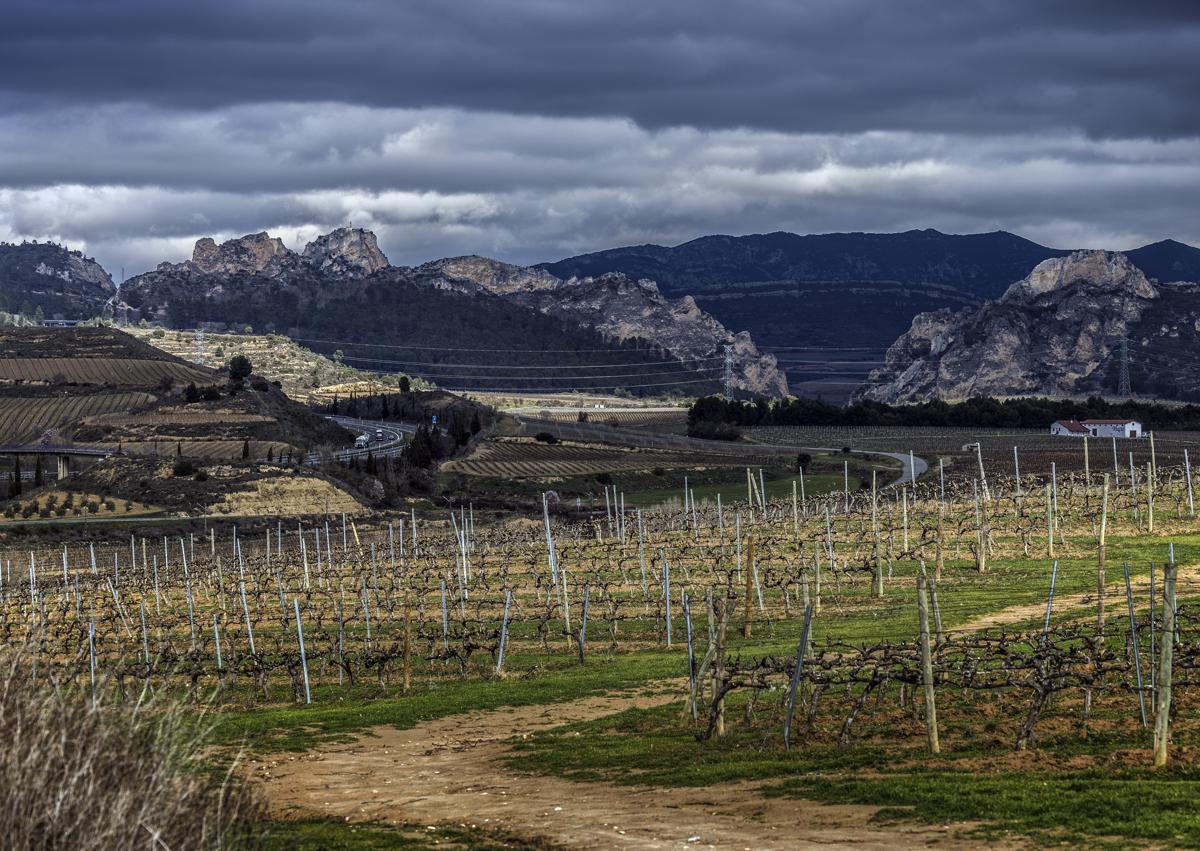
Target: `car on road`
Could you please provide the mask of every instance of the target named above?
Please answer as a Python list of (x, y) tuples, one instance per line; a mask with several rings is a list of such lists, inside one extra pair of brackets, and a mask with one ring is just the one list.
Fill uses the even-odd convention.
[(384, 433), (382, 429), (377, 429), (375, 433), (375, 437), (376, 441), (380, 442), (384, 441), (385, 437)]
[(355, 448), (358, 449), (365, 448), (369, 445), (370, 439), (369, 435), (365, 434), (360, 434), (355, 441)]

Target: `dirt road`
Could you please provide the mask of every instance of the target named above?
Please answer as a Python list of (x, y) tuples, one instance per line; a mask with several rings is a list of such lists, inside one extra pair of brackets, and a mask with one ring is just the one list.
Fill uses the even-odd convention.
[(252, 765), (256, 777), (262, 781), (273, 813), (278, 817), (320, 816), (359, 821), (460, 824), (502, 828), (523, 837), (579, 849), (749, 849), (771, 851), (818, 845), (824, 848), (950, 848), (983, 847), (954, 837), (961, 824), (885, 826), (868, 823), (875, 809), (861, 806), (831, 806), (791, 799), (766, 799), (757, 792), (756, 784), (732, 784), (692, 789), (666, 789), (574, 781), (513, 771), (503, 763), (508, 740), (573, 721), (599, 717), (634, 706), (650, 706), (668, 699), (660, 696), (591, 698), (564, 704), (514, 708), (447, 717), (405, 731), (383, 726), (350, 744), (324, 746), (302, 755), (273, 757)]

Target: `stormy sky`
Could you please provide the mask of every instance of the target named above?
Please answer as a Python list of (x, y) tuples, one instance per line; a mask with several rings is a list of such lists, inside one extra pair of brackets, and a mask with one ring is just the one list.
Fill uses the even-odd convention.
[(529, 263), (629, 243), (673, 244), (708, 233), (886, 231), (931, 227), (955, 233), (1007, 229), (1056, 247), (1128, 247), (1167, 237), (1200, 245), (1200, 4), (1185, 2), (974, 0), (723, 0), (204, 0), (5, 0), (0, 19), (0, 239), (57, 238), (131, 274), (188, 255), (195, 238), (269, 230), (294, 247), (340, 224), (371, 227), (394, 264), (469, 252)]

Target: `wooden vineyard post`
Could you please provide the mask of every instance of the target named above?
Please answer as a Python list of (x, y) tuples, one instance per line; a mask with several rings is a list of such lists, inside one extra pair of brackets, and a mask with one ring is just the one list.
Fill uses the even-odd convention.
[(940, 753), (940, 746), (938, 732), (930, 639), (927, 580), (923, 569), (917, 576), (917, 596), (920, 636), (921, 658), (928, 746), (931, 753), (936, 754)]
[(723, 594), (713, 600), (717, 622), (715, 642), (715, 652), (713, 676), (713, 703), (711, 708), (710, 729), (713, 736), (720, 738), (725, 734), (725, 704), (726, 636), (729, 604), (730, 600), (727, 595)]
[(1109, 476), (1105, 473), (1102, 496), (1102, 514), (1100, 522), (1099, 540), (1097, 560), (1097, 633), (1103, 636), (1105, 627), (1106, 545), (1106, 534), (1107, 512), (1109, 493)]
[(750, 639), (752, 631), (751, 623), (752, 619), (752, 591), (753, 571), (751, 567), (754, 562), (754, 538), (747, 536), (747, 568), (744, 572), (745, 581), (744, 596), (744, 609), (743, 638)]
[(1050, 484), (1046, 484), (1045, 489), (1046, 524), (1048, 540), (1048, 557), (1054, 558), (1054, 534)]
[(1175, 627), (1175, 598), (1176, 566), (1173, 559), (1164, 565), (1163, 586), (1162, 629), (1160, 643), (1160, 652), (1154, 736), (1154, 763), (1157, 768), (1163, 766), (1167, 763), (1169, 734), (1172, 684), (1172, 662)]

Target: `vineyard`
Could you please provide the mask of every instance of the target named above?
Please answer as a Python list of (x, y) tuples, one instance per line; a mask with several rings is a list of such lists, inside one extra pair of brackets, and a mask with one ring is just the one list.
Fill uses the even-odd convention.
[(252, 414), (229, 410), (191, 410), (184, 408), (163, 407), (143, 414), (115, 413), (102, 413), (86, 417), (81, 421), (85, 425), (141, 426), (174, 426), (271, 423), (273, 418), (259, 414)]
[[(469, 509), (370, 521), (335, 515), (317, 523), (268, 522), (249, 531), (232, 526), (154, 539), (138, 536), (60, 545), (9, 546), (1, 555), (3, 641), (28, 646), (36, 677), (77, 688), (96, 703), (134, 700), (146, 690), (237, 705), (332, 704), (368, 685), (382, 693), (408, 694), (470, 681), (497, 682), (593, 664), (598, 677), (622, 659), (664, 660), (667, 674), (647, 674), (680, 697), (670, 713), (647, 711), (634, 737), (687, 735), (697, 759), (723, 760), (719, 742), (749, 729), (786, 776), (788, 760), (826, 752), (842, 760), (882, 760), (885, 746), (917, 766), (938, 753), (995, 754), (1081, 748), (1092, 728), (1125, 761), (1193, 760), (1200, 623), (1196, 610), (1194, 470), (1149, 463), (1118, 483), (1110, 473), (929, 478), (908, 487), (763, 500), (751, 480), (748, 500), (687, 501), (671, 509), (625, 510), (621, 493), (606, 494), (605, 509), (584, 520), (562, 520), (549, 501), (540, 522), (478, 526)], [(533, 767), (569, 745), (551, 737), (530, 742), (522, 759)], [(620, 771), (600, 747), (578, 755), (594, 772)], [(263, 726), (256, 747), (291, 733)]]
[(559, 423), (583, 422), (620, 428), (649, 430), (680, 434), (686, 433), (687, 421), (687, 410), (682, 408), (666, 409), (657, 409), (618, 408), (600, 410), (582, 411), (583, 420), (579, 420), (581, 413), (577, 411), (556, 411), (552, 409), (544, 409), (537, 412), (537, 418)]
[[(946, 469), (967, 476), (979, 465), (974, 443), (980, 443), (984, 467), (990, 473), (1001, 475), (1029, 474), (1050, 475), (1052, 463), (1059, 472), (1111, 472), (1115, 475), (1128, 475), (1131, 454), (1134, 465), (1140, 467), (1153, 460), (1157, 464), (1182, 466), (1185, 448), (1200, 449), (1200, 433), (1173, 431), (1154, 435), (1154, 439), (1070, 438), (1027, 429), (991, 430), (944, 428), (862, 427), (834, 427), (757, 427), (744, 430), (748, 440), (770, 444), (840, 447), (846, 444), (856, 449), (914, 453), (927, 459), (935, 470), (939, 458), (944, 459)], [(1014, 472), (1014, 447), (1018, 469)]]
[(281, 458), (286, 456), (299, 457), (300, 453), (295, 447), (282, 443), (253, 440), (236, 440), (208, 439), (195, 440), (166, 438), (161, 440), (137, 440), (108, 445), (132, 456), (165, 457), (173, 456), (210, 461), (234, 461), (245, 457), (250, 459)]
[(38, 440), (47, 430), (88, 417), (128, 411), (153, 403), (155, 399), (150, 394), (138, 392), (113, 392), (78, 396), (50, 397), (14, 397), (0, 398), (0, 443), (24, 443)]
[(482, 442), (468, 457), (447, 463), (443, 469), (472, 476), (502, 477), (515, 479), (532, 478), (558, 478), (616, 471), (703, 465), (722, 466), (745, 464), (744, 458), (721, 455), (701, 455), (649, 449), (639, 450), (593, 444), (559, 443), (551, 444), (529, 440), (496, 439)]
[(106, 359), (102, 358), (46, 357), (35, 358), (6, 357), (0, 361), (0, 383), (30, 383), (152, 387), (165, 380), (181, 384), (194, 383), (210, 383), (213, 379), (211, 374), (178, 362), (162, 360), (123, 358)]

